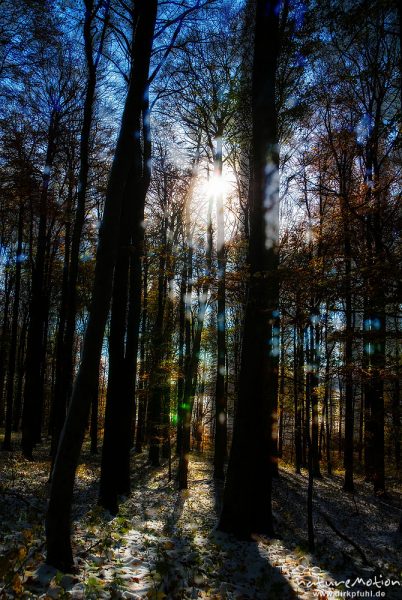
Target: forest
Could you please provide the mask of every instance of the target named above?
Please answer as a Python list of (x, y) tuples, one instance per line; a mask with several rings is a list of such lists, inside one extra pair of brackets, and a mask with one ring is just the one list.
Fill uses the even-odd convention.
[(243, 600), (402, 597), (401, 336), (402, 9), (399, 0), (41, 0), (0, 0), (0, 598), (187, 599)]

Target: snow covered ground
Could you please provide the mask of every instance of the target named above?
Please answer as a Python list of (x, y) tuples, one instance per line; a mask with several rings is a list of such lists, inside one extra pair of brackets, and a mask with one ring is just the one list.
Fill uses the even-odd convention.
[(82, 465), (78, 470), (74, 512), (74, 549), (77, 562), (77, 573), (65, 576), (44, 564), (44, 542), (43, 519), (46, 503), (48, 468), (47, 456), (31, 464), (14, 455), (3, 453), (0, 513), (1, 525), (0, 598), (131, 598), (178, 599), (205, 598), (247, 600), (380, 597), (394, 599), (402, 598), (402, 537), (395, 533), (401, 512), (401, 491), (391, 486), (387, 498), (375, 498), (368, 484), (358, 479), (354, 496), (343, 493), (340, 475), (315, 481), (314, 502), (316, 550), (312, 555), (307, 550), (306, 494), (307, 474), (297, 475), (286, 465), (281, 468), (279, 479), (274, 481), (273, 504), (278, 539), (258, 537), (252, 542), (239, 541), (215, 530), (222, 489), (213, 481), (210, 463), (202, 455), (192, 454), (190, 464), (190, 489), (179, 493), (173, 481), (168, 481), (167, 468), (150, 469), (144, 456), (133, 457), (133, 493), (122, 502), (120, 515), (113, 518), (96, 506), (99, 459), (94, 459), (84, 452)]

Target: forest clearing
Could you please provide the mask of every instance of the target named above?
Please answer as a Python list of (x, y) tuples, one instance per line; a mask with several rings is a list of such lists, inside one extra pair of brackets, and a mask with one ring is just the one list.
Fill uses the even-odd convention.
[(119, 598), (268, 600), (272, 598), (402, 598), (401, 382), (402, 14), (397, 0), (0, 0), (0, 598)]

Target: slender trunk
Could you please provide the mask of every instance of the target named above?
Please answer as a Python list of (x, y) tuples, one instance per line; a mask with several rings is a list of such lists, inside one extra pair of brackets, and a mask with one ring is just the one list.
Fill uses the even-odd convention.
[(311, 423), (310, 414), (310, 410), (306, 410), (311, 404), (311, 370), (311, 359), (310, 344), (311, 342), (309, 333), (310, 331), (309, 327), (305, 327), (304, 334), (305, 352), (307, 364), (306, 364), (305, 387), (304, 389), (305, 393), (304, 404), (305, 408), (304, 413), (303, 444), (305, 459), (305, 466), (309, 469), (309, 444)]
[(331, 447), (331, 416), (330, 407), (332, 400), (332, 388), (330, 380), (328, 378), (328, 388), (325, 399), (325, 413), (326, 435), (326, 450), (327, 472), (328, 476), (332, 476), (332, 470)]
[(82, 233), (85, 221), (86, 203), (88, 184), (91, 130), (92, 126), (97, 76), (97, 65), (101, 53), (108, 20), (109, 0), (104, 3), (104, 24), (100, 36), (100, 40), (97, 57), (94, 57), (93, 47), (95, 11), (94, 6), (94, 0), (85, 0), (85, 15), (83, 29), (83, 36), (87, 73), (87, 78), (83, 111), (83, 118), (80, 139), (80, 162), (78, 180), (75, 217), (71, 239), (71, 249), (68, 276), (68, 287), (66, 295), (64, 335), (60, 343), (59, 365), (55, 387), (56, 391), (54, 400), (56, 417), (54, 423), (52, 441), (54, 452), (56, 449), (65, 418), (68, 404), (72, 394), (74, 371), (74, 343), (77, 307), (77, 286), (80, 258), (80, 253)]
[[(394, 455), (396, 467), (399, 469), (401, 460), (401, 425), (400, 402), (400, 366), (399, 349), (397, 343), (396, 346), (395, 361), (396, 369), (395, 378), (393, 382), (392, 393), (392, 431), (394, 450)], [(397, 323), (395, 323), (395, 329), (397, 329)]]
[(64, 259), (62, 281), (61, 301), (59, 311), (59, 321), (57, 334), (56, 349), (55, 381), (53, 398), (51, 410), (50, 425), (50, 429), (52, 437), (51, 446), (51, 456), (54, 458), (56, 451), (60, 432), (64, 422), (67, 405), (61, 398), (65, 398), (65, 381), (64, 364), (65, 360), (64, 353), (64, 339), (66, 323), (67, 309), (67, 303), (69, 280), (68, 274), (69, 270), (71, 243), (71, 222), (73, 195), (73, 181), (71, 172), (70, 177), (66, 215), (64, 249)]
[(123, 198), (132, 162), (131, 158), (136, 141), (133, 132), (137, 131), (138, 115), (142, 110), (148, 77), (150, 59), (157, 9), (157, 0), (143, 0), (139, 6), (140, 16), (133, 38), (134, 56), (129, 85), (107, 191), (97, 251), (94, 284), (92, 298), (83, 345), (81, 364), (77, 375), (67, 416), (59, 444), (54, 466), (46, 522), (47, 546), (47, 562), (62, 571), (70, 570), (73, 564), (70, 531), (71, 508), (75, 475), (85, 431), (91, 399), (98, 381), (100, 361), (105, 327), (109, 311), (112, 290), (113, 274), (117, 256), (121, 210)]
[(347, 215), (345, 215), (344, 222), (344, 248), (345, 270), (345, 332), (344, 364), (345, 372), (345, 435), (344, 458), (345, 475), (344, 478), (344, 490), (352, 493), (354, 489), (353, 476), (353, 462), (354, 442), (353, 438), (354, 430), (354, 402), (353, 379), (353, 324), (351, 282), (351, 243)]
[(339, 416), (338, 439), (338, 452), (339, 456), (341, 456), (343, 447), (343, 439), (342, 435), (343, 431), (342, 429), (343, 413), (343, 386), (340, 378), (338, 374), (339, 390)]
[(43, 406), (43, 368), (44, 334), (46, 315), (45, 279), (48, 205), (48, 191), (56, 148), (56, 141), (58, 133), (59, 115), (55, 108), (50, 116), (45, 167), (43, 173), (39, 209), (39, 221), (35, 260), (32, 271), (32, 280), (30, 310), (30, 318), (28, 330), (26, 357), (26, 368), (24, 398), (22, 417), (22, 437), (21, 444), (23, 455), (28, 459), (32, 460), (34, 447), (41, 435), (41, 421)]
[(120, 480), (119, 489), (128, 493), (130, 488), (130, 449), (133, 445), (138, 403), (136, 395), (137, 365), (137, 359), (139, 343), (139, 334), (142, 315), (141, 310), (142, 284), (142, 260), (144, 253), (144, 233), (142, 225), (144, 217), (143, 208), (148, 184), (144, 187), (144, 180), (142, 184), (143, 203), (139, 215), (137, 215), (136, 224), (133, 230), (133, 250), (130, 256), (129, 275), (129, 284), (126, 343), (124, 369), (124, 376), (125, 386), (124, 390), (125, 400), (125, 410), (121, 417), (126, 419), (125, 425), (129, 427), (128, 433), (122, 438)]
[[(137, 136), (132, 155), (132, 163), (123, 201), (120, 229), (119, 251), (114, 276), (110, 336), (110, 363), (106, 409), (104, 443), (102, 450), (102, 461), (99, 502), (111, 512), (116, 513), (118, 508), (117, 501), (118, 495), (127, 495), (131, 492), (130, 473), (130, 448), (132, 436), (132, 425), (135, 414), (135, 387), (139, 329), (141, 310), (141, 258), (143, 251), (144, 233), (143, 226), (145, 201), (150, 179), (149, 161), (151, 157), (148, 118), (148, 93), (146, 89), (141, 110), (136, 117), (136, 131), (141, 131), (143, 136)], [(144, 139), (144, 148), (141, 147), (140, 137)]]
[(206, 299), (208, 292), (208, 285), (205, 285), (202, 293), (203, 297), (200, 303), (196, 333), (195, 334), (191, 354), (186, 357), (185, 374), (185, 380), (183, 400), (183, 428), (182, 447), (179, 461), (178, 474), (178, 479), (179, 489), (188, 489), (188, 470), (191, 435), (191, 420), (195, 394), (201, 342), (201, 338), (206, 310)]
[[(188, 489), (188, 470), (191, 434), (191, 420), (196, 387), (201, 341), (202, 330), (203, 330), (207, 299), (209, 291), (211, 270), (212, 266), (212, 246), (213, 242), (212, 227), (212, 198), (210, 198), (208, 207), (207, 228), (206, 271), (205, 278), (205, 282), (202, 289), (195, 333), (192, 347), (190, 350), (191, 338), (191, 328), (190, 315), (192, 284), (192, 241), (187, 235), (188, 242), (188, 265), (189, 280), (188, 294), (189, 298), (187, 307), (186, 338), (185, 378), (182, 407), (183, 422), (182, 445), (178, 469), (178, 483), (179, 489)], [(189, 205), (187, 208), (187, 225), (189, 228)]]
[(184, 345), (185, 323), (185, 297), (187, 285), (187, 268), (186, 264), (183, 264), (180, 287), (179, 310), (179, 321), (178, 366), (177, 399), (177, 427), (176, 450), (176, 455), (180, 457), (182, 441), (182, 426), (183, 420), (182, 407), (184, 387)]
[[(315, 548), (313, 510), (314, 467), (315, 453), (314, 445), (310, 433), (310, 414), (314, 397), (312, 391), (312, 387), (315, 382), (310, 373), (307, 375), (306, 388), (306, 404), (305, 408), (306, 414), (306, 428), (305, 433), (308, 458), (308, 477), (307, 500), (307, 514), (308, 536), (308, 543), (309, 551), (313, 552)], [(313, 325), (311, 323), (308, 329), (309, 333), (308, 337), (308, 355), (310, 369), (315, 368), (314, 355), (315, 342), (314, 337)], [(312, 413), (311, 417), (312, 423), (312, 431), (314, 431), (314, 417)]]
[(24, 379), (25, 367), (25, 350), (27, 330), (28, 325), (27, 321), (27, 317), (25, 314), (23, 321), (22, 328), (21, 326), (17, 362), (18, 367), (17, 380), (17, 385), (14, 403), (13, 418), (13, 431), (17, 432), (19, 430), (22, 410), (22, 400)]
[(145, 437), (146, 417), (147, 407), (147, 384), (145, 380), (146, 366), (145, 348), (146, 348), (147, 315), (148, 309), (148, 295), (147, 291), (148, 281), (148, 262), (144, 253), (143, 264), (143, 296), (141, 322), (140, 351), (140, 360), (139, 377), (137, 399), (138, 397), (138, 415), (137, 428), (135, 440), (135, 450), (137, 453), (141, 453)]
[(1, 328), (2, 331), (0, 353), (0, 423), (3, 425), (5, 414), (4, 407), (5, 409), (4, 398), (5, 400), (4, 388), (7, 360), (9, 349), (9, 319), (10, 301), (12, 286), (12, 281), (8, 270), (6, 270), (5, 279), (4, 302), (2, 327)]
[(90, 437), (91, 443), (90, 448), (90, 452), (92, 455), (96, 455), (98, 451), (98, 417), (99, 409), (99, 384), (94, 393), (91, 403), (91, 410), (90, 433)]
[[(313, 455), (313, 449), (310, 436), (310, 432), (308, 432), (307, 444), (308, 448), (308, 479), (307, 502), (307, 511), (308, 533), (308, 546), (310, 552), (314, 552), (315, 548), (314, 532), (313, 509), (313, 496), (314, 478)], [(308, 415), (310, 411), (310, 401), (308, 397), (306, 399), (306, 411)]]
[[(131, 249), (129, 267), (129, 280), (127, 326), (127, 331), (124, 366), (125, 393), (125, 411), (122, 415), (129, 427), (128, 435), (122, 437), (121, 454), (121, 467), (119, 477), (120, 481), (119, 486), (120, 493), (130, 493), (130, 449), (133, 445), (138, 402), (136, 396), (137, 366), (137, 360), (139, 344), (139, 336), (142, 314), (141, 309), (143, 273), (142, 275), (143, 260), (145, 253), (145, 241), (143, 229), (145, 202), (151, 178), (151, 138), (149, 104), (149, 90), (147, 86), (144, 96), (144, 102), (141, 119), (143, 143), (142, 154), (137, 157), (137, 168), (136, 201), (133, 206), (130, 221), (130, 235)], [(148, 276), (144, 272), (144, 279)], [(134, 188), (131, 193), (134, 197)], [(145, 264), (144, 271), (147, 267)]]
[[(214, 458), (214, 477), (223, 480), (225, 463), (227, 456), (227, 399), (225, 393), (225, 367), (226, 345), (226, 314), (225, 300), (226, 292), (225, 287), (226, 255), (224, 233), (224, 218), (223, 195), (220, 191), (216, 196), (217, 224), (217, 345), (217, 367), (215, 397), (215, 435)], [(216, 140), (216, 150), (214, 160), (214, 176), (217, 181), (222, 177), (222, 132), (218, 132), (218, 136)]]
[(19, 207), (18, 230), (17, 249), (16, 253), (15, 282), (12, 315), (11, 335), (8, 364), (8, 370), (6, 394), (6, 411), (4, 439), (2, 447), (5, 450), (11, 450), (11, 439), (13, 416), (13, 408), (15, 384), (15, 377), (17, 350), (18, 324), (20, 299), (21, 275), (22, 252), (24, 217), (24, 207), (22, 201)]
[(117, 494), (117, 475), (119, 456), (118, 448), (122, 434), (121, 430), (122, 422), (121, 414), (124, 410), (124, 374), (125, 344), (128, 292), (129, 244), (129, 215), (127, 193), (126, 189), (124, 196), (121, 218), (119, 249), (114, 274), (109, 339), (109, 363), (105, 418), (100, 481), (99, 503), (113, 514), (118, 513)]
[(318, 404), (318, 391), (319, 379), (318, 375), (319, 369), (318, 348), (319, 340), (319, 331), (318, 326), (312, 323), (309, 328), (310, 338), (310, 344), (309, 348), (310, 356), (310, 366), (311, 370), (309, 380), (309, 391), (311, 399), (311, 415), (312, 419), (311, 432), (311, 444), (312, 466), (314, 477), (321, 477), (320, 469), (318, 444), (319, 440)]
[(281, 458), (283, 453), (284, 420), (284, 410), (285, 388), (285, 346), (283, 337), (284, 333), (283, 328), (282, 328), (280, 357), (281, 356), (280, 370), (279, 393), (278, 418), (278, 458)]
[[(373, 481), (375, 492), (384, 492), (385, 487), (384, 464), (384, 428), (385, 424), (384, 407), (384, 387), (383, 374), (385, 367), (385, 308), (384, 292), (377, 278), (381, 279), (379, 262), (376, 266), (373, 261), (370, 266), (371, 272), (372, 295), (367, 300), (364, 318), (363, 347), (363, 367), (366, 371), (365, 384), (365, 462), (366, 481)], [(378, 248), (379, 255), (376, 254), (376, 261), (380, 261), (380, 248)]]
[(332, 475), (331, 446), (331, 439), (329, 407), (331, 399), (330, 361), (331, 355), (328, 345), (328, 307), (326, 315), (327, 315), (325, 329), (325, 347), (326, 361), (325, 368), (324, 391), (324, 397), (323, 401), (324, 405), (323, 410), (323, 423), (325, 421), (326, 456), (327, 468), (328, 477)]
[(180, 457), (182, 453), (185, 411), (184, 402), (185, 378), (185, 370), (188, 363), (191, 350), (191, 308), (192, 286), (193, 260), (193, 244), (191, 230), (191, 223), (190, 206), (198, 170), (200, 142), (200, 136), (198, 136), (198, 142), (195, 156), (193, 160), (192, 171), (192, 176), (184, 205), (184, 227), (185, 241), (183, 247), (183, 255), (184, 253), (181, 281), (179, 307), (179, 371), (177, 401), (177, 435), (176, 454)]
[(298, 337), (298, 327), (296, 322), (294, 328), (294, 333), (293, 350), (294, 356), (293, 379), (294, 415), (294, 434), (295, 456), (295, 472), (300, 474), (302, 463), (302, 419), (300, 402), (302, 402), (302, 397), (300, 397), (300, 368), (299, 364), (300, 358), (300, 349), (299, 347), (300, 343)]
[(363, 445), (364, 427), (364, 387), (361, 381), (360, 386), (360, 400), (359, 423), (359, 438), (358, 459), (361, 466), (363, 462), (363, 449), (364, 443)]
[(169, 382), (165, 379), (164, 392), (163, 396), (162, 409), (162, 434), (163, 432), (162, 441), (162, 447), (161, 452), (162, 458), (166, 459), (170, 462), (171, 455), (170, 432), (170, 405), (171, 399), (170, 390), (170, 386)]
[(158, 284), (158, 303), (157, 313), (152, 335), (152, 370), (150, 384), (150, 390), (148, 412), (148, 427), (150, 435), (149, 460), (152, 466), (160, 466), (160, 451), (163, 434), (162, 417), (163, 402), (166, 374), (162, 363), (166, 349), (163, 331), (163, 325), (167, 293), (166, 270), (167, 234), (167, 222), (165, 218), (162, 227), (162, 233), (163, 237), (159, 259)]

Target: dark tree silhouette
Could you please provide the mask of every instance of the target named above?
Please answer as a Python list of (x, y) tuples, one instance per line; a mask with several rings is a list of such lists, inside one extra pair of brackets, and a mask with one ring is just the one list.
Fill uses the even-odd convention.
[(157, 0), (142, 0), (138, 6), (139, 14), (137, 26), (133, 34), (133, 44), (138, 44), (141, 48), (141, 53), (135, 56), (132, 65), (128, 90), (120, 130), (109, 180), (96, 257), (95, 279), (89, 316), (84, 341), (81, 363), (74, 386), (72, 397), (55, 460), (46, 521), (47, 549), (47, 562), (63, 571), (70, 570), (73, 565), (73, 560), (70, 537), (71, 507), (75, 473), (84, 436), (91, 400), (97, 387), (99, 367), (104, 333), (111, 297), (113, 272), (117, 257), (120, 220), (122, 204), (132, 163), (133, 148), (136, 142), (132, 132), (136, 131), (138, 115), (143, 105), (148, 78), (149, 65), (157, 10)]
[(271, 502), (273, 412), (276, 405), (278, 377), (278, 348), (275, 342), (275, 336), (279, 336), (278, 319), (279, 292), (278, 287), (278, 252), (277, 241), (279, 189), (279, 154), (275, 86), (279, 47), (279, 17), (280, 1), (257, 0), (255, 18), (255, 32), (251, 98), (252, 110), (252, 172), (250, 196), (250, 234), (248, 259), (250, 275), (246, 308), (238, 400), (232, 443), (219, 528), (248, 538), (254, 532), (273, 534)]

